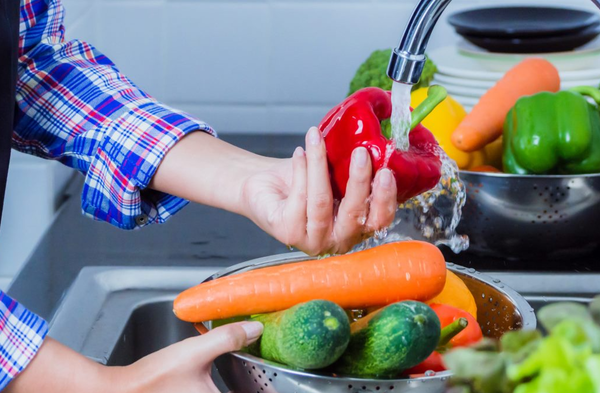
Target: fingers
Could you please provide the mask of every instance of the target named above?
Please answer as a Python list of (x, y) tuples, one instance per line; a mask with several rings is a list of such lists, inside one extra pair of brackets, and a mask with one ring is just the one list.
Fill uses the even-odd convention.
[(249, 345), (258, 339), (262, 333), (263, 329), (263, 325), (259, 322), (240, 322), (221, 326), (198, 338), (197, 342), (199, 343), (194, 349), (198, 355), (201, 363), (209, 364), (220, 355), (230, 352), (239, 350)]
[(331, 238), (333, 222), (333, 199), (328, 168), (327, 158), (325, 145), (320, 131), (315, 127), (309, 130), (306, 139), (307, 171), (308, 176), (307, 187), (307, 194), (308, 198), (307, 207), (307, 221), (308, 249), (305, 251), (313, 254), (323, 252)]
[(389, 169), (385, 168), (377, 173), (374, 183), (370, 208), (369, 217), (366, 224), (366, 232), (373, 232), (388, 227), (392, 223), (398, 206), (397, 199), (397, 192), (396, 183), (392, 173)]
[(340, 205), (334, 229), (334, 234), (337, 245), (337, 252), (343, 253), (349, 251), (351, 247), (360, 241), (362, 237), (369, 213), (369, 197), (371, 193), (371, 179), (372, 167), (370, 157), (367, 149), (363, 147), (359, 147), (354, 150), (352, 155), (349, 180), (346, 189), (346, 194)]
[(286, 219), (285, 237), (287, 245), (295, 245), (302, 244), (306, 237), (307, 215), (307, 169), (306, 154), (302, 148), (298, 147), (294, 152), (292, 159), (292, 166), (293, 170), (291, 190), (284, 214)]

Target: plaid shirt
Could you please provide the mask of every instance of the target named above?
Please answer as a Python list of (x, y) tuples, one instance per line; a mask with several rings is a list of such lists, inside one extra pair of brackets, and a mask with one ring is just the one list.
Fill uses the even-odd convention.
[[(17, 105), (13, 143), (14, 149), (41, 157), (60, 161), (86, 175), (81, 204), (84, 214), (124, 229), (133, 229), (153, 223), (161, 223), (187, 204), (185, 200), (146, 188), (164, 156), (173, 145), (189, 132), (200, 130), (215, 134), (208, 125), (186, 114), (160, 103), (135, 86), (109, 59), (87, 43), (75, 40), (65, 42), (63, 20), (64, 10), (59, 0), (21, 0), (19, 78), (17, 85)], [(0, 291), (0, 390), (4, 389), (28, 364), (38, 351), (48, 331), (46, 322)]]
[(86, 176), (81, 202), (84, 214), (110, 223), (122, 229), (133, 229), (153, 223), (162, 223), (187, 204), (185, 200), (146, 188), (164, 156), (173, 145), (189, 132), (201, 130), (214, 134), (210, 126), (186, 114), (162, 104), (142, 91), (120, 72), (110, 60), (89, 44), (78, 40), (66, 41), (63, 21), (64, 11), (60, 0), (21, 0), (19, 79), (17, 85), (17, 105), (13, 147), (17, 150), (44, 158), (57, 160), (79, 171)]
[(41, 345), (48, 331), (48, 327), (45, 321), (23, 307), (0, 291), (0, 391), (4, 389), (15, 376), (19, 374), (28, 364), (37, 352)]

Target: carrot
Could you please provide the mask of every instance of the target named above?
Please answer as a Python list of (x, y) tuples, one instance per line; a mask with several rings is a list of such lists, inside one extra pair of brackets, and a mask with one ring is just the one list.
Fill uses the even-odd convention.
[(502, 135), (504, 122), (508, 113), (520, 97), (531, 95), (544, 91), (557, 92), (560, 88), (560, 77), (556, 68), (546, 60), (538, 58), (530, 58), (521, 62), (506, 73), (491, 89), (487, 91), (455, 130), (452, 136), (452, 142), (456, 148), (466, 152), (476, 151), (495, 140)]
[(408, 299), (425, 301), (434, 297), (443, 290), (446, 279), (446, 267), (444, 257), (437, 247), (423, 242), (407, 241), (387, 244), (359, 252), (316, 260), (273, 266), (224, 277), (198, 285), (183, 292), (174, 301), (174, 312), (178, 318), (190, 322), (198, 322), (271, 312), (284, 310), (300, 303), (318, 299), (331, 301), (346, 309), (356, 309), (389, 304)]

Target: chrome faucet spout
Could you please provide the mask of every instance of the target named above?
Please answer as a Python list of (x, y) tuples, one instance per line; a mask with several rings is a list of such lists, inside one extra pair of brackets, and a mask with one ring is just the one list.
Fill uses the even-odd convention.
[(425, 55), (425, 51), (433, 29), (439, 18), (450, 2), (452, 0), (420, 0), (412, 14), (405, 30), (399, 46), (392, 51), (387, 73), (390, 78), (397, 82), (409, 84), (416, 84), (420, 79), (426, 59)]

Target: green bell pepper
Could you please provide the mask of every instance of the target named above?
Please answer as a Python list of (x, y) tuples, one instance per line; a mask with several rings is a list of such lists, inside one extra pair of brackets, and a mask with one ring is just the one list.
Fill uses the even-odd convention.
[(504, 148), (503, 163), (505, 172), (516, 174), (579, 174), (600, 172), (600, 115), (598, 107), (588, 102), (586, 96), (592, 98), (600, 107), (600, 90), (585, 86), (555, 93), (542, 92), (532, 96), (520, 98), (508, 114), (504, 126)]

